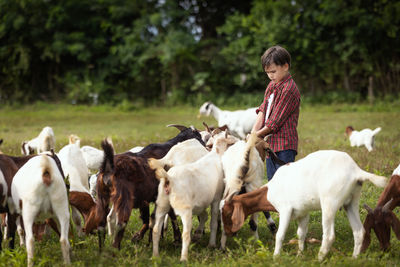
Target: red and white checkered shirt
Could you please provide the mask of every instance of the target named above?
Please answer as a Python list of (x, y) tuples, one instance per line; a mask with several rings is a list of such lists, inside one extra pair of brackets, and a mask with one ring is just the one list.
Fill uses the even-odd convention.
[[(263, 102), (256, 111), (257, 115), (260, 110), (264, 113), (264, 123), (262, 127), (265, 125), (271, 129), (272, 129), (272, 135), (268, 139), (271, 149), (276, 152), (291, 149), (297, 152), (298, 142), (297, 126), (299, 117), (300, 97), (300, 93), (295, 82), (289, 73), (288, 77), (284, 78), (281, 82), (274, 84), (270, 81), (264, 95), (264, 100)], [(268, 105), (268, 101), (272, 93), (274, 94), (270, 109), (269, 116), (266, 121), (265, 116)]]

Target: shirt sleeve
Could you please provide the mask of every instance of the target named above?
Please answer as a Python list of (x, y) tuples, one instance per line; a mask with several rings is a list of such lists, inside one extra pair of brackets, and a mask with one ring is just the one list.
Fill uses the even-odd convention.
[(261, 112), (265, 112), (265, 108), (267, 100), (264, 98), (264, 100), (262, 104), (257, 108), (255, 112), (256, 112), (257, 115), (261, 110)]
[(267, 121), (265, 125), (272, 130), (272, 134), (278, 131), (291, 114), (295, 111), (299, 104), (299, 99), (295, 95), (292, 90), (288, 89), (283, 91), (279, 99), (276, 99), (277, 103), (276, 102)]
[(265, 113), (266, 108), (268, 99), (267, 96), (269, 88), (269, 84), (265, 91), (264, 96), (264, 98), (262, 104), (257, 108), (255, 112), (256, 112), (257, 115), (260, 111)]

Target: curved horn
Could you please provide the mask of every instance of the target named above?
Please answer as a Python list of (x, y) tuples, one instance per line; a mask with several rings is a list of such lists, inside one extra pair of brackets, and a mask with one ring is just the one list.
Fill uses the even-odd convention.
[(187, 127), (182, 125), (173, 124), (170, 124), (166, 126), (169, 127), (174, 127), (181, 131), (183, 131), (187, 129)]
[(364, 208), (369, 212), (367, 213), (373, 213), (372, 207), (371, 209), (367, 204), (364, 204)]
[(220, 127), (217, 127), (222, 131), (229, 130), (228, 126), (226, 124)]
[(205, 126), (207, 132), (211, 133), (211, 131), (208, 125), (204, 122), (203, 121), (203, 125)]
[(390, 200), (383, 206), (382, 211), (385, 212), (390, 211), (390, 207), (392, 202), (393, 202), (393, 198), (390, 199), (392, 200)]
[(228, 138), (228, 132), (229, 131), (225, 130), (225, 138)]

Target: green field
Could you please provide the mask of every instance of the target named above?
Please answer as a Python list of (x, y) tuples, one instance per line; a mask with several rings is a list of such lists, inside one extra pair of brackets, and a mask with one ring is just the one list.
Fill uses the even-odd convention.
[[(75, 134), (81, 138), (81, 145), (89, 145), (99, 148), (101, 140), (108, 136), (112, 137), (116, 152), (123, 152), (135, 146), (142, 146), (155, 142), (162, 142), (176, 135), (178, 130), (171, 128), (165, 128), (167, 124), (193, 125), (202, 130), (202, 122), (206, 121), (210, 125), (216, 125), (214, 118), (197, 118), (198, 107), (185, 106), (170, 108), (156, 107), (130, 111), (125, 111), (107, 106), (93, 107), (40, 104), (21, 108), (0, 108), (0, 136), (4, 141), (0, 148), (5, 154), (20, 155), (20, 145), (22, 141), (32, 139), (46, 126), (51, 126), (56, 134), (56, 151), (68, 143), (68, 135)], [(379, 111), (372, 108), (363, 110), (349, 105), (339, 107), (325, 106), (305, 107), (301, 108), (298, 130), (299, 134), (299, 153), (297, 160), (314, 151), (324, 149), (334, 149), (344, 151), (350, 154), (362, 169), (389, 177), (400, 162), (400, 128), (398, 122), (400, 111)], [(301, 266), (320, 265), (317, 259), (319, 244), (307, 244), (303, 256), (296, 258), (297, 246), (288, 244), (289, 239), (296, 238), (296, 223), (291, 221), (280, 258), (273, 259), (274, 240), (266, 225), (265, 217), (259, 216), (259, 242), (252, 241), (249, 227), (245, 224), (236, 237), (228, 239), (226, 252), (207, 248), (209, 233), (208, 225), (204, 236), (199, 242), (191, 245), (189, 252), (189, 266), (233, 266), (284, 265)], [(147, 234), (144, 240), (134, 244), (130, 241), (131, 235), (141, 227), (139, 213), (135, 210), (125, 233), (121, 251), (111, 248), (109, 237), (106, 241), (106, 247), (102, 253), (98, 253), (97, 236), (79, 237), (75, 235), (70, 237), (72, 250), (71, 261), (73, 266), (150, 266), (179, 265), (180, 248), (173, 245), (171, 229), (160, 243), (160, 258), (152, 259), (152, 246), (148, 245)], [(352, 259), (353, 239), (350, 226), (344, 211), (340, 209), (335, 220), (335, 228), (336, 238), (331, 251), (322, 264), (326, 265), (365, 266), (397, 266), (400, 261), (400, 241), (392, 234), (392, 246), (389, 252), (381, 252), (376, 237), (372, 233), (372, 241), (368, 251), (357, 259)], [(35, 242), (35, 262), (37, 266), (55, 266), (62, 265), (62, 257), (59, 243), (55, 233), (51, 233), (40, 242)], [(376, 149), (369, 154), (365, 147), (351, 148), (344, 132), (347, 125), (351, 125), (356, 129), (383, 127), (381, 132), (375, 138)], [(18, 246), (13, 252), (4, 248), (0, 255), (0, 266), (22, 266), (26, 264), (26, 251)], [(359, 207), (365, 203), (374, 206), (382, 190), (368, 183), (364, 183)], [(311, 237), (321, 240), (322, 234), (320, 212), (314, 212), (311, 216), (307, 238)], [(366, 210), (360, 208), (361, 219), (365, 220)], [(273, 214), (274, 219), (279, 220), (278, 214)], [(400, 219), (398, 207), (396, 213)], [(194, 228), (198, 222), (194, 219)]]

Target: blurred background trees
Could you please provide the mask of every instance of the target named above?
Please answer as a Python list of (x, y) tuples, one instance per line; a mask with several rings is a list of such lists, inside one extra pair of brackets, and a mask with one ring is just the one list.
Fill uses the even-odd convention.
[(354, 101), (397, 96), (400, 90), (400, 1), (376, 0), (333, 1), (325, 0), (278, 1), (266, 0), (241, 1), (203, 0), (137, 0), (133, 1), (113, 0), (70, 0), (66, 1), (44, 0), (0, 0), (0, 103), (25, 103), (35, 101), (65, 101), (75, 103), (119, 103), (123, 101), (149, 103), (178, 103), (208, 99), (225, 99), (242, 94), (255, 94), (258, 100), (269, 81), (261, 68), (260, 57), (266, 48), (276, 44), (284, 46), (292, 55), (292, 73), (303, 95), (316, 102), (333, 101)]

